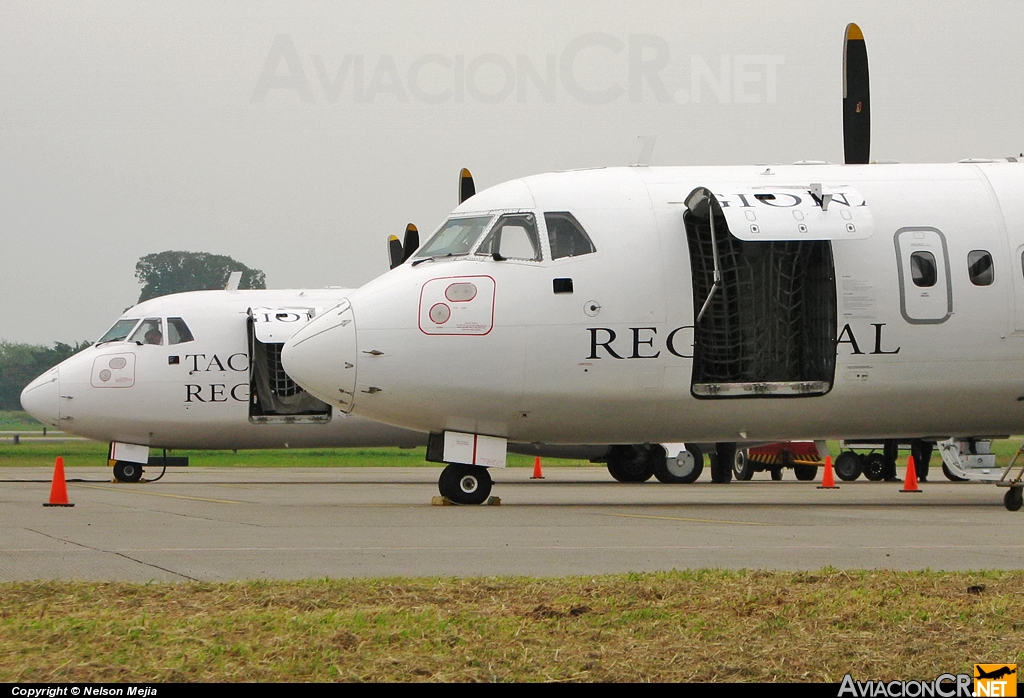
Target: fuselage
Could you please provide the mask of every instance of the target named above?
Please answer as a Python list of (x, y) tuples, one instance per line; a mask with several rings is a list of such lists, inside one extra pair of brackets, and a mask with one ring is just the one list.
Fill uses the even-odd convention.
[[(345, 412), (420, 431), (481, 433), (523, 442), (612, 444), (675, 441), (725, 441), (1012, 434), (1024, 425), (1024, 167), (1016, 162), (978, 162), (932, 165), (685, 167), (614, 168), (546, 174), (508, 182), (479, 193), (458, 207), (450, 219), (485, 219), (481, 233), (466, 252), (449, 256), (420, 256), (431, 240), (408, 262), (347, 295), (345, 302), (302, 327), (284, 346), (283, 365), (301, 386)], [(536, 252), (498, 254), (487, 232), (499, 224), (535, 228)], [(559, 256), (551, 229), (565, 220), (570, 213), (592, 243), (592, 250)], [(718, 210), (703, 219), (686, 202), (699, 187), (713, 193)], [(712, 249), (707, 225), (717, 220), (720, 249)], [(724, 284), (712, 293), (713, 267), (720, 267)], [(833, 192), (826, 209), (812, 191)], [(706, 302), (709, 314), (695, 320)]]
[[(33, 381), (23, 392), (22, 403), (29, 412), (49, 425), (92, 439), (166, 448), (229, 449), (335, 446), (419, 446), (425, 443), (425, 434), (382, 424), (324, 406), (321, 410), (298, 409), (292, 414), (270, 414), (251, 398), (254, 384), (253, 349), (259, 334), (268, 333), (266, 345), (280, 345), (296, 326), (315, 314), (338, 304), (348, 291), (344, 289), (268, 291), (203, 291), (170, 295), (147, 301), (127, 310), (117, 323), (123, 323), (125, 336), (89, 347)], [(148, 343), (145, 337), (146, 321), (160, 320), (160, 342)], [(180, 335), (172, 326), (186, 327)]]

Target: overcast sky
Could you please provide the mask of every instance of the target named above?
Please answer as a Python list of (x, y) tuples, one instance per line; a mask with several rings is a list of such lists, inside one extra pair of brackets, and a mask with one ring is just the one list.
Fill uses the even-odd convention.
[(582, 166), (631, 164), (640, 152), (639, 136), (657, 135), (651, 165), (680, 165), (842, 160), (841, 54), (844, 26), (856, 20), (867, 38), (872, 84), (873, 158), (910, 162), (1016, 155), (1024, 148), (1024, 2), (640, 2), (306, 2), (0, 2), (0, 340), (38, 343), (95, 340), (140, 293), (133, 267), (140, 256), (172, 248), (226, 254), (265, 272), (269, 288), (356, 286), (387, 270), (385, 238), (413, 221), (428, 232), (455, 206), (458, 169), (470, 166), (480, 188), (523, 175)]

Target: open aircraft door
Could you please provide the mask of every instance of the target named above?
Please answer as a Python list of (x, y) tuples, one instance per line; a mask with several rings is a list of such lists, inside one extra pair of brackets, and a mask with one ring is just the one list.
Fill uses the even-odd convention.
[(789, 397), (823, 395), (831, 389), (834, 377), (837, 322), (837, 297), (832, 245), (837, 242), (869, 238), (874, 230), (873, 218), (864, 200), (853, 188), (810, 184), (805, 187), (739, 187), (729, 184), (718, 187), (697, 187), (686, 197), (683, 217), (691, 260), (694, 306), (694, 352), (691, 392), (697, 398)]
[(331, 406), (308, 393), (290, 378), (281, 364), (281, 351), (285, 343), (295, 332), (321, 313), (321, 309), (308, 307), (268, 308), (262, 307), (248, 309), (248, 344), (250, 364), (250, 383), (249, 420), (254, 423), (325, 423), (331, 419)]

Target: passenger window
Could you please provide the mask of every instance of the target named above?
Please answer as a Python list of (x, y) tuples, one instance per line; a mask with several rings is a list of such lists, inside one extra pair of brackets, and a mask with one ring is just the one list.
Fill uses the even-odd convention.
[(547, 227), (552, 259), (584, 255), (595, 252), (595, 248), (585, 231), (572, 214), (567, 212), (544, 213)]
[(926, 288), (934, 286), (937, 280), (937, 266), (935, 258), (931, 252), (919, 251), (911, 253), (910, 260), (910, 265), (912, 278), (913, 282), (916, 286)]
[(968, 269), (970, 278), (972, 283), (977, 286), (986, 286), (991, 285), (994, 281), (994, 269), (992, 256), (986, 251), (980, 250), (970, 251), (968, 258)]
[(167, 319), (168, 339), (168, 345), (174, 345), (194, 341), (194, 338), (187, 325), (181, 317), (171, 317)]
[(139, 326), (129, 340), (140, 344), (163, 345), (162, 319), (158, 318), (146, 318)]
[(476, 255), (492, 255), (497, 252), (501, 258), (539, 261), (542, 257), (534, 214), (511, 214), (502, 217), (495, 225), (477, 250)]

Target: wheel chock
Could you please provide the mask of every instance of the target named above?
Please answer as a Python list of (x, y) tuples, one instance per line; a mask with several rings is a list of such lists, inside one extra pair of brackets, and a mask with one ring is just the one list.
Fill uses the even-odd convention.
[[(432, 506), (453, 506), (457, 504), (445, 496), (434, 496), (431, 500)], [(501, 502), (500, 497), (494, 496), (490, 496), (486, 502), (482, 505), (489, 506), (500, 506)]]

